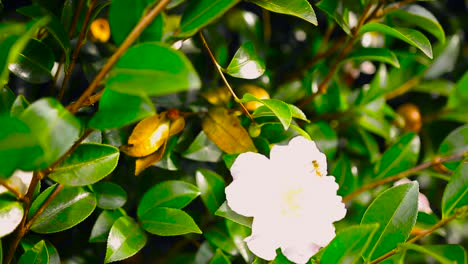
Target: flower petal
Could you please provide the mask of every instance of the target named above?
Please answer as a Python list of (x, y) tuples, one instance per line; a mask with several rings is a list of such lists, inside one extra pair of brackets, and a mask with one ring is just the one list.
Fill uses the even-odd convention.
[(307, 263), (307, 262), (312, 256), (318, 252), (321, 247), (315, 244), (311, 243), (304, 246), (300, 246), (298, 245), (282, 247), (282, 253), (291, 261), (298, 264), (302, 264)]
[(281, 246), (277, 243), (276, 229), (279, 227), (274, 223), (275, 219), (270, 219), (266, 217), (255, 217), (252, 226), (252, 235), (248, 237), (244, 240), (247, 244), (248, 248), (256, 255), (266, 260), (273, 260), (276, 256), (276, 249)]

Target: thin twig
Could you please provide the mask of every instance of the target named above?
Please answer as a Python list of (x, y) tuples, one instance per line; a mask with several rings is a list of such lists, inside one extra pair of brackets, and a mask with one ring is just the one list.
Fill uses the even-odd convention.
[(67, 107), (72, 113), (76, 113), (80, 109), (83, 104), (95, 91), (98, 87), (101, 81), (105, 78), (107, 74), (115, 64), (118, 60), (125, 52), (138, 38), (147, 26), (149, 26), (154, 19), (159, 13), (163, 11), (166, 6), (171, 0), (161, 0), (143, 16), (134, 28), (113, 55), (112, 55), (93, 80), (88, 87), (78, 99), (77, 101)]
[(220, 75), (226, 86), (227, 87), (237, 103), (239, 103), (242, 109), (252, 122), (255, 122), (254, 119), (249, 112), (235, 93), (224, 75), (222, 68), (217, 61), (207, 43), (201, 31), (200, 30), (199, 34), (203, 44), (207, 51), (212, 61)]
[(375, 18), (380, 18), (384, 16), (391, 11), (398, 9), (406, 5), (408, 5), (417, 1), (419, 0), (403, 0), (403, 1), (396, 3), (385, 8), (377, 12)]
[(22, 197), (22, 193), (18, 191), (18, 190), (11, 186), (10, 186), (8, 182), (2, 179), (0, 179), (0, 186), (2, 186), (9, 191), (14, 194), (17, 198), (21, 199)]
[(65, 75), (60, 89), (57, 97), (59, 101), (60, 100), (62, 99), (66, 86), (72, 73), (81, 48), (83, 44), (83, 42), (86, 36), (86, 29), (88, 25), (93, 10), (97, 2), (97, 0), (92, 0), (87, 10), (81, 30), (74, 50), (73, 51), (72, 57), (69, 65), (65, 72)]
[(37, 210), (33, 215), (26, 223), (24, 227), (24, 230), (26, 230), (26, 232), (30, 229), (35, 220), (44, 212), (47, 207), (51, 202), (58, 194), (64, 187), (64, 185), (63, 184), (59, 184), (49, 196)]
[(460, 159), (467, 155), (468, 155), (468, 152), (464, 152), (458, 153), (445, 157), (441, 157), (425, 163), (423, 163), (417, 166), (396, 174), (392, 176), (367, 184), (361, 187), (355, 191), (343, 197), (343, 202), (345, 203), (349, 201), (366, 191), (385, 184), (407, 177), (417, 172), (448, 161), (451, 161)]
[(394, 90), (390, 92), (385, 95), (385, 99), (388, 100), (392, 99), (403, 94), (407, 92), (420, 83), (421, 76), (416, 76), (408, 80), (400, 86)]

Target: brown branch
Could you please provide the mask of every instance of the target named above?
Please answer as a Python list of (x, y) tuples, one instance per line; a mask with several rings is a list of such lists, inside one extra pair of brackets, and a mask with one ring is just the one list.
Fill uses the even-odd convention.
[(69, 38), (72, 38), (73, 34), (76, 29), (77, 24), (81, 11), (84, 1), (85, 0), (79, 0), (77, 7), (75, 11), (72, 19), (72, 23), (70, 24), (69, 33), (68, 31)]
[(215, 66), (226, 86), (227, 87), (237, 103), (239, 103), (243, 111), (249, 118), (252, 122), (255, 122), (254, 119), (246, 108), (236, 94), (232, 88), (224, 75), (222, 68), (217, 61), (211, 50), (208, 45), (201, 31), (200, 30), (199, 34), (203, 44), (207, 51), (210, 58)]
[(62, 99), (65, 89), (73, 70), (81, 48), (86, 35), (86, 29), (87, 27), (92, 14), (92, 12), (97, 2), (97, 0), (92, 0), (87, 10), (81, 30), (74, 50), (72, 56), (71, 61), (68, 67), (65, 72), (64, 80), (63, 81), (57, 97), (60, 101)]
[(154, 19), (166, 6), (171, 0), (161, 0), (143, 16), (134, 28), (113, 55), (112, 55), (93, 80), (88, 87), (78, 99), (77, 101), (67, 107), (71, 111), (69, 112), (75, 113), (82, 107), (84, 102), (93, 94), (98, 87), (101, 81), (105, 78), (107, 74), (125, 52), (138, 38), (147, 26), (149, 26)]
[[(432, 233), (436, 230), (446, 225), (455, 219), (461, 214), (457, 212), (456, 211), (453, 215), (447, 218), (441, 220), (434, 225), (429, 229), (414, 237), (406, 242), (407, 244), (415, 242)], [(371, 264), (375, 264), (380, 262), (396, 254), (399, 250), (399, 248), (396, 248), (379, 257), (371, 262), (369, 263)], [(463, 206), (459, 212), (468, 209), (468, 206)]]
[(460, 159), (467, 155), (468, 155), (468, 152), (462, 152), (458, 153), (445, 157), (436, 158), (429, 162), (423, 163), (417, 166), (396, 174), (392, 176), (367, 184), (361, 187), (355, 191), (343, 197), (343, 201), (344, 203), (348, 202), (362, 193), (366, 191), (374, 188), (409, 176), (417, 172), (448, 161), (451, 161)]
[(416, 76), (403, 83), (401, 86), (390, 92), (385, 95), (385, 99), (388, 100), (392, 99), (403, 94), (407, 92), (417, 85), (419, 84), (421, 78), (419, 77), (421, 76)]
[(22, 193), (21, 193), (16, 189), (14, 187), (10, 186), (8, 182), (3, 179), (0, 178), (0, 185), (2, 186), (6, 189), (14, 194), (17, 198), (21, 199), (22, 197)]
[[(4, 263), (9, 263), (12, 261), (15, 251), (24, 235), (28, 232), (32, 224), (32, 220), (27, 223), (27, 218), (32, 201), (33, 196), (36, 188), (41, 179), (45, 177), (50, 173), (71, 154), (72, 154), (81, 143), (93, 130), (88, 130), (71, 146), (69, 150), (64, 154), (56, 161), (47, 168), (43, 170), (34, 172), (31, 182), (28, 188), (28, 190), (23, 199), (24, 205), (24, 212), (23, 217), (20, 223), (14, 232), (11, 236), (11, 242), (5, 254)], [(51, 202), (49, 201), (50, 196), (41, 206), (38, 210), (33, 217), (37, 218), (39, 210), (41, 213), (47, 206)]]
[(417, 1), (419, 0), (403, 0), (403, 1), (396, 3), (385, 8), (377, 12), (375, 18), (380, 18), (384, 16), (388, 13), (392, 11), (400, 8), (406, 5), (408, 5)]
[(64, 185), (63, 184), (59, 184), (50, 195), (38, 209), (29, 220), (28, 220), (24, 226), (24, 230), (26, 230), (26, 232), (30, 229), (35, 220), (42, 214), (50, 203), (58, 194), (64, 187)]

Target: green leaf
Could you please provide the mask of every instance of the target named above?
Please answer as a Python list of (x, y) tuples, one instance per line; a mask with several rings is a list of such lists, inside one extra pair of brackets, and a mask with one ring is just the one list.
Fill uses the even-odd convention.
[(6, 113), (10, 112), (10, 110), (15, 100), (15, 95), (8, 86), (7, 87), (6, 85), (1, 88), (0, 89), (0, 113)]
[(222, 156), (222, 152), (213, 142), (209, 140), (205, 133), (201, 131), (186, 150), (182, 154), (183, 157), (192, 160), (208, 162), (215, 162), (219, 161), (220, 157)]
[(91, 234), (89, 240), (90, 243), (105, 242), (107, 241), (107, 238), (111, 228), (116, 220), (125, 215), (122, 211), (123, 210), (104, 210), (98, 217), (91, 231)]
[(165, 45), (156, 43), (144, 43), (132, 47), (120, 58), (109, 74), (106, 83), (109, 89), (123, 93), (138, 95), (142, 93), (152, 96), (158, 96), (172, 93), (185, 91), (191, 89), (197, 89), (202, 85), (197, 73), (188, 59), (183, 53)]
[(317, 19), (315, 13), (310, 4), (307, 0), (247, 0), (263, 8), (273, 12), (289, 15), (295, 16), (305, 20), (315, 25), (318, 25)]
[(416, 134), (412, 133), (408, 133), (401, 137), (399, 141), (398, 141), (385, 151), (380, 160), (376, 165), (375, 170), (375, 179), (382, 179), (401, 172), (413, 167), (414, 167), (418, 159), (420, 148), (420, 139)]
[(336, 264), (347, 263), (347, 264), (358, 263), (361, 259), (361, 255), (368, 246), (379, 226), (378, 224), (370, 224), (368, 225), (354, 226), (348, 227), (340, 232), (336, 236), (325, 249), (321, 258), (320, 261), (324, 263), (332, 263)]
[(121, 127), (153, 115), (156, 113), (153, 104), (148, 96), (147, 96), (142, 93), (134, 95), (119, 92), (109, 89), (105, 89), (101, 98), (98, 111), (91, 119), (88, 125), (91, 127), (96, 128), (101, 130)]
[(177, 33), (176, 31), (176, 36), (181, 38), (185, 38), (189, 37), (193, 35), (199, 30), (223, 15), (227, 11), (241, 0), (199, 0), (197, 1), (190, 1), (186, 8), (184, 13), (181, 19), (180, 27)]
[(72, 186), (83, 186), (95, 183), (107, 176), (114, 170), (117, 165), (119, 157), (119, 150), (113, 146), (93, 143), (85, 143), (78, 146), (76, 150), (56, 168), (52, 172), (49, 176), (50, 178), (59, 183)]
[(119, 208), (123, 206), (127, 200), (127, 194), (123, 188), (116, 184), (111, 182), (100, 182), (93, 185), (92, 189), (96, 196), (97, 206), (102, 209), (111, 210)]
[(421, 92), (432, 94), (438, 94), (444, 96), (449, 96), (454, 87), (455, 86), (453, 82), (447, 80), (441, 79), (434, 79), (436, 80), (425, 81), (420, 83), (413, 88), (412, 91)]
[(342, 153), (336, 162), (331, 174), (331, 175), (335, 176), (337, 184), (339, 185), (338, 195), (344, 196), (350, 193), (355, 189), (356, 185), (356, 176), (352, 174), (352, 169), (350, 160), (348, 155)]
[(44, 83), (52, 79), (51, 71), (55, 61), (55, 58), (52, 50), (46, 45), (42, 42), (35, 39), (31, 39), (26, 46), (22, 52), (21, 51), (18, 58), (14, 63), (9, 64), (9, 68), (11, 72), (20, 78), (28, 82), (37, 84), (40, 83)]
[(237, 255), (238, 251), (236, 246), (233, 241), (229, 236), (227, 231), (226, 226), (220, 223), (221, 224), (216, 225), (212, 225), (210, 229), (208, 231), (204, 232), (204, 236), (209, 243), (215, 248), (217, 248), (231, 255)]
[(2, 129), (0, 129), (0, 159), (3, 163), (0, 167), (0, 178), (7, 178), (12, 175), (15, 170), (19, 168), (26, 170), (31, 167), (35, 163), (37, 159), (41, 159), (43, 155), (43, 150), (36, 137), (37, 135), (31, 132), (28, 126), (18, 118), (3, 114), (0, 114), (0, 122), (2, 125)]
[(68, 150), (78, 138), (81, 130), (81, 125), (78, 119), (69, 112), (56, 100), (52, 98), (43, 98), (33, 103), (21, 114), (20, 118), (29, 126), (31, 133), (35, 134), (38, 139), (41, 146), (44, 151), (44, 155), (34, 163), (34, 167), (28, 169), (32, 170), (38, 168), (45, 168), (54, 162)]
[(25, 26), (21, 24), (7, 24), (6, 29), (4, 28), (0, 28), (0, 34), (6, 34), (7, 37), (3, 39), (0, 36), (0, 64), (4, 67), (0, 71), (0, 85), (5, 85), (8, 81), (8, 65), (16, 61), (20, 53), (24, 48), (32, 37), (36, 34), (38, 29), (46, 25), (50, 21), (50, 17), (45, 17), (36, 21), (30, 22)]
[(462, 78), (457, 82), (455, 87), (452, 91), (448, 98), (447, 107), (448, 109), (461, 110), (465, 112), (468, 108), (467, 103), (468, 105), (468, 89), (465, 88), (468, 87), (468, 71), (466, 71)]
[(433, 257), (438, 263), (445, 264), (452, 264), (456, 263), (459, 264), (466, 263), (466, 253), (463, 247), (459, 245), (426, 245), (422, 246), (408, 243), (409, 244), (404, 244), (403, 248), (416, 251), (429, 256)]
[(393, 10), (388, 13), (387, 16), (399, 18), (401, 20), (414, 26), (420, 27), (430, 33), (435, 37), (441, 42), (444, 43), (445, 41), (445, 35), (444, 31), (442, 27), (432, 13), (423, 7), (418, 5), (407, 5), (402, 8)]
[(155, 185), (145, 193), (139, 204), (137, 213), (139, 217), (143, 216), (145, 214), (149, 211), (156, 207), (167, 207), (171, 208), (180, 209), (187, 205), (200, 194), (199, 189), (195, 186), (189, 183), (181, 181), (165, 181)]
[[(78, 224), (87, 218), (94, 210), (96, 206), (96, 199), (93, 193), (86, 191), (79, 187), (64, 187), (49, 204), (46, 208), (33, 223), (31, 228), (34, 232), (43, 234), (46, 233), (53, 233), (68, 229)], [(37, 208), (48, 198), (51, 191), (55, 189), (55, 185), (48, 188), (49, 191), (41, 193), (33, 203), (31, 208)], [(30, 217), (34, 211), (32, 209), (30, 215)]]
[(202, 232), (190, 216), (190, 215), (179, 209), (162, 207), (153, 207), (152, 209), (145, 211), (145, 213), (139, 215), (139, 219), (143, 228), (150, 233), (155, 234), (161, 236), (173, 236), (186, 234), (191, 233), (196, 233), (201, 234)]
[(0, 238), (5, 236), (13, 232), (20, 223), (22, 219), (24, 214), (24, 210), (22, 204), (16, 201), (11, 201), (2, 199), (0, 202), (0, 227), (1, 225), (0, 234)]
[(399, 62), (396, 56), (393, 52), (388, 49), (384, 48), (362, 48), (353, 52), (346, 57), (343, 61), (344, 62), (349, 60), (354, 61), (366, 61), (364, 60), (377, 61), (387, 63), (397, 68), (401, 67), (400, 66)]
[(123, 216), (114, 222), (114, 223), (110, 231), (107, 241), (107, 247), (105, 259), (105, 263), (107, 263), (125, 259), (132, 256), (136, 253), (143, 248), (147, 241), (147, 237), (145, 233), (141, 228), (131, 217), (127, 216)]
[(456, 209), (468, 204), (468, 162), (466, 160), (460, 163), (454, 173), (451, 177), (449, 182), (444, 192), (442, 200), (442, 209), (443, 217), (446, 218), (453, 214)]
[[(245, 93), (241, 101), (244, 102), (254, 101), (262, 103), (267, 108), (272, 111), (279, 120), (283, 126), (283, 127), (286, 131), (289, 127), (291, 123), (292, 119), (292, 113), (291, 109), (288, 104), (282, 101), (275, 99), (259, 99), (252, 95), (253, 94)], [(255, 112), (257, 112), (256, 110), (252, 116), (256, 117)], [(261, 109), (259, 112), (261, 113)]]
[(446, 43), (439, 43), (434, 47), (435, 58), (433, 62), (429, 65), (424, 74), (424, 79), (434, 79), (440, 77), (444, 74), (453, 72), (455, 68), (456, 64), (458, 60), (461, 48), (461, 43), (462, 43), (460, 35), (454, 35), (449, 37)]
[(41, 240), (41, 241), (34, 245), (34, 247), (26, 251), (20, 258), (18, 262), (20, 264), (44, 264), (49, 263), (49, 254), (44, 240)]
[(416, 30), (408, 28), (391, 27), (380, 23), (371, 22), (363, 25), (359, 30), (359, 34), (363, 35), (361, 34), (368, 32), (379, 32), (399, 39), (404, 41), (413, 46), (419, 49), (427, 56), (432, 59), (433, 55), (432, 52), (432, 48), (430, 43), (428, 39), (420, 32)]
[(351, 35), (351, 30), (348, 22), (344, 19), (345, 15), (340, 12), (340, 9), (338, 5), (338, 1), (334, 0), (321, 0), (317, 5), (317, 7), (321, 9), (323, 11), (330, 17), (335, 20), (335, 21), (343, 30), (346, 34)]
[(412, 183), (404, 184), (391, 188), (385, 191), (376, 198), (367, 209), (361, 221), (361, 225), (377, 223), (380, 225), (372, 239), (369, 247), (364, 255), (366, 260), (373, 260), (395, 248), (400, 243), (404, 242), (409, 236), (412, 228), (416, 222), (418, 203), (419, 188), (417, 181)]
[(327, 158), (332, 159), (334, 158), (337, 151), (338, 145), (338, 138), (336, 133), (330, 126), (327, 122), (320, 121), (305, 125), (305, 129), (320, 150), (322, 152), (326, 154)]
[(265, 71), (265, 64), (262, 58), (258, 56), (255, 50), (254, 44), (249, 41), (244, 43), (243, 43), (241, 47), (237, 50), (233, 58), (229, 64), (225, 71), (230, 75), (234, 77), (245, 79), (255, 79), (261, 76)]
[[(453, 131), (444, 139), (440, 145), (438, 152), (439, 156), (449, 156), (465, 152), (468, 152), (468, 125), (465, 125), (458, 128)], [(460, 161), (455, 161), (453, 162), (448, 162), (443, 164), (448, 168), (454, 170), (460, 163)]]
[(251, 229), (243, 225), (241, 225), (235, 222), (234, 222), (227, 219), (225, 220), (228, 233), (229, 235), (241, 255), (245, 261), (247, 263), (251, 263), (253, 258), (252, 254), (248, 248), (247, 244), (244, 240), (249, 236), (251, 235)]
[(208, 209), (208, 211), (213, 215), (222, 204), (225, 200), (225, 192), (224, 194), (225, 184), (224, 179), (219, 175), (209, 170), (203, 169), (199, 169), (196, 173), (196, 181), (197, 185), (201, 192), (201, 197), (203, 202)]
[[(109, 12), (109, 22), (111, 29), (112, 36), (116, 44), (120, 45), (125, 39), (137, 24), (142, 16), (147, 12), (147, 9), (157, 2), (156, 0), (139, 0), (135, 1), (119, 0), (113, 0)], [(161, 41), (163, 33), (163, 18), (160, 13), (142, 33), (139, 38), (140, 41)]]
[(43, 8), (38, 5), (32, 5), (17, 9), (17, 12), (35, 19), (38, 20), (41, 18), (46, 16), (50, 18), (50, 20), (45, 26), (52, 36), (56, 39), (63, 50), (65, 55), (66, 65), (70, 64), (69, 63), (71, 48), (70, 39), (69, 41), (68, 35), (60, 20), (50, 12)]
[(229, 259), (224, 254), (220, 249), (216, 249), (216, 253), (215, 254), (209, 263), (210, 264), (229, 264), (231, 263)]
[(11, 107), (11, 111), (10, 112), (12, 116), (17, 116), (19, 117), (30, 104), (27, 100), (23, 95), (18, 95), (14, 101)]
[(372, 110), (360, 108), (361, 112), (357, 116), (355, 121), (359, 126), (368, 131), (376, 134), (388, 140), (390, 139), (390, 124), (385, 118), (382, 112), (376, 112)]
[(215, 213), (215, 215), (228, 219), (232, 221), (250, 228), (252, 225), (253, 218), (249, 217), (247, 217), (238, 214), (228, 207), (227, 202), (224, 202), (218, 209)]

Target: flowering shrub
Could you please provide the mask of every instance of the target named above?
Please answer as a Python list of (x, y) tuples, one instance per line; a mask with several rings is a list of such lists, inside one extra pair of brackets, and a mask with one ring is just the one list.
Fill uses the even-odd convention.
[(467, 2), (462, 0), (421, 1), (342, 0), (0, 0), (0, 263), (210, 263), (214, 264), (245, 263), (466, 263), (468, 187), (468, 89), (466, 23)]

